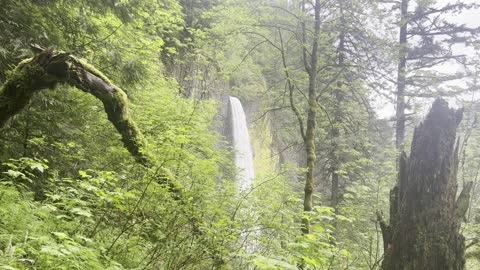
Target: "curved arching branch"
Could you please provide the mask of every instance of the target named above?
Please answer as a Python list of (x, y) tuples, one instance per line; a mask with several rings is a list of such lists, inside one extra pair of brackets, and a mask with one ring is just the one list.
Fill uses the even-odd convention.
[(142, 151), (144, 144), (143, 135), (135, 123), (130, 117), (128, 109), (128, 98), (124, 91), (115, 85), (102, 73), (84, 61), (73, 56), (68, 53), (47, 48), (43, 48), (37, 45), (32, 45), (32, 49), (36, 54), (33, 58), (27, 59), (18, 64), (0, 90), (0, 129), (4, 127), (9, 119), (20, 112), (26, 107), (35, 93), (43, 89), (52, 88), (59, 83), (64, 83), (75, 87), (94, 96), (102, 102), (109, 121), (113, 124), (122, 137), (122, 142), (138, 163), (148, 166), (150, 161)]
[[(28, 104), (35, 93), (43, 89), (52, 88), (59, 83), (64, 83), (75, 87), (94, 96), (102, 102), (109, 121), (113, 124), (122, 137), (123, 144), (138, 163), (148, 168), (155, 166), (144, 150), (144, 139), (142, 133), (133, 120), (129, 116), (127, 96), (123, 90), (115, 85), (102, 73), (84, 61), (75, 57), (68, 53), (48, 48), (44, 48), (37, 45), (32, 45), (32, 49), (36, 55), (32, 58), (25, 60), (18, 64), (0, 90), (0, 129), (2, 129), (10, 118), (21, 112)], [(174, 199), (184, 205), (189, 205), (190, 201), (184, 196), (182, 185), (161, 166), (160, 171), (151, 178), (168, 188)], [(196, 234), (205, 235), (201, 218), (195, 215), (190, 215), (189, 219)], [(214, 262), (219, 265), (223, 264), (222, 252), (215, 246), (206, 245)], [(116, 244), (116, 239), (112, 244), (112, 246)]]

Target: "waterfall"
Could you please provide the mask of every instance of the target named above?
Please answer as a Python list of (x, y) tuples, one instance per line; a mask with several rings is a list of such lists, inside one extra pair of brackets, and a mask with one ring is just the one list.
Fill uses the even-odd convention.
[[(237, 170), (237, 178), (236, 180), (238, 192), (249, 190), (251, 188), (254, 177), (253, 158), (252, 149), (249, 136), (245, 112), (244, 112), (243, 107), (239, 99), (235, 97), (229, 97), (231, 113), (231, 131), (233, 144), (235, 152), (235, 163)], [(252, 233), (240, 232), (240, 237), (243, 248), (247, 254), (253, 254), (258, 246), (257, 241), (259, 237), (259, 232), (253, 231)], [(255, 215), (255, 212), (245, 212), (242, 216), (247, 219), (247, 215)], [(242, 269), (253, 269), (252, 267), (245, 265)]]
[(232, 123), (231, 123), (233, 139), (233, 143), (235, 151), (235, 164), (238, 170), (237, 179), (238, 190), (243, 191), (250, 188), (254, 177), (253, 157), (247, 125), (246, 117), (241, 103), (239, 99), (235, 97), (230, 97), (231, 119)]

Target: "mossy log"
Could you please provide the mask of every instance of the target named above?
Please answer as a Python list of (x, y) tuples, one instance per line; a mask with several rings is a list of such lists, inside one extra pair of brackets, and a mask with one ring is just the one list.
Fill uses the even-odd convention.
[(133, 120), (129, 117), (127, 96), (123, 90), (116, 86), (104, 75), (92, 66), (68, 53), (49, 49), (42, 48), (38, 46), (31, 46), (36, 53), (35, 57), (22, 61), (12, 72), (5, 83), (0, 90), (0, 129), (4, 127), (8, 120), (27, 106), (30, 100), (35, 93), (43, 89), (52, 88), (59, 83), (64, 83), (73, 86), (98, 98), (103, 104), (109, 120), (115, 127), (120, 134), (124, 145), (127, 149), (138, 162), (144, 165), (148, 165), (148, 159), (142, 151), (144, 144), (144, 140), (142, 134)]
[(456, 129), (462, 117), (462, 110), (450, 109), (445, 101), (438, 98), (433, 104), (431, 110), (422, 124), (415, 129), (411, 149), (410, 158), (403, 152), (400, 159), (398, 180), (397, 184), (391, 192), (390, 200), (390, 225), (385, 224), (379, 214), (378, 218), (381, 223), (385, 242), (385, 256), (382, 267), (387, 270), (463, 270), (465, 265), (464, 253), (465, 249), (464, 238), (459, 231), (461, 223), (467, 209), (471, 184), (466, 184), (460, 196), (456, 199), (457, 190), (458, 146), (456, 139)]

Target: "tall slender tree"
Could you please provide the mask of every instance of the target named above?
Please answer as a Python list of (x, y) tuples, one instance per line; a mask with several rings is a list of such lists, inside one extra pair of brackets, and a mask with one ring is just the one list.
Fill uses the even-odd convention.
[(425, 1), (401, 0), (398, 6), (400, 11), (400, 17), (398, 21), (399, 29), (398, 52), (398, 62), (396, 86), (396, 123), (395, 127), (396, 133), (395, 143), (398, 150), (402, 151), (406, 132), (407, 115), (406, 111), (411, 105), (408, 100), (415, 97), (432, 97), (449, 95), (449, 93), (434, 90), (431, 86), (438, 86), (438, 83), (457, 79), (462, 75), (444, 74), (438, 71), (439, 67), (445, 63), (467, 65), (465, 55), (455, 49), (454, 45), (470, 46), (472, 42), (480, 34), (480, 28), (472, 28), (465, 25), (452, 22), (446, 18), (450, 15), (458, 14), (467, 9), (477, 8), (477, 4), (467, 4), (459, 2), (438, 7), (433, 2)]
[[(315, 149), (315, 137), (316, 119), (317, 103), (316, 99), (317, 81), (318, 54), (320, 30), (320, 0), (316, 0), (313, 7), (314, 17), (314, 29), (313, 38), (311, 42), (311, 49), (309, 53), (307, 50), (307, 44), (305, 43), (303, 48), (304, 68), (308, 75), (308, 104), (306, 126), (305, 132), (303, 136), (305, 144), (307, 160), (307, 171), (304, 192), (304, 212), (309, 212), (313, 210), (313, 200), (315, 169), (316, 156)], [(310, 226), (308, 218), (304, 217), (302, 220), (302, 232), (307, 235), (310, 231)], [(303, 21), (302, 23), (302, 36), (305, 42), (307, 34), (307, 30)], [(306, 13), (306, 1), (302, 1), (302, 11)], [(291, 102), (292, 110), (295, 105)]]

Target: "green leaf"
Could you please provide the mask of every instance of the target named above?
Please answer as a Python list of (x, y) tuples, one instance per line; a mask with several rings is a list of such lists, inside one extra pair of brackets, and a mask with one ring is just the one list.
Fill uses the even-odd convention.
[(35, 164), (30, 165), (30, 168), (33, 170), (37, 170), (42, 173), (43, 173), (45, 168), (43, 164), (37, 163), (33, 163)]
[(25, 173), (24, 175), (22, 172), (11, 170), (6, 171), (8, 172), (2, 172), (5, 174), (11, 177), (16, 178), (20, 176), (25, 177)]
[(312, 227), (311, 228), (316, 231), (318, 232), (322, 232), (325, 231), (325, 228), (319, 224), (314, 224), (310, 226)]
[(306, 256), (303, 256), (302, 258), (305, 263), (311, 265), (315, 267), (318, 267), (319, 266), (319, 262), (314, 259), (311, 258)]
[(90, 175), (86, 174), (88, 173), (82, 170), (81, 170), (78, 172), (81, 178), (90, 178)]
[(63, 240), (68, 238), (67, 234), (66, 234), (62, 232), (53, 232), (51, 233), (59, 239), (59, 240)]
[(342, 215), (336, 215), (336, 219), (341, 221), (345, 221), (352, 222), (353, 220)]
[(1, 265), (0, 268), (0, 270), (18, 270), (18, 268), (13, 268), (15, 267), (5, 265)]
[(92, 217), (92, 215), (89, 210), (85, 209), (78, 208), (74, 208), (70, 211), (74, 214), (79, 216)]
[(4, 163), (4, 165), (10, 168), (14, 169), (18, 169), (18, 165), (17, 167), (15, 164), (7, 162), (8, 163)]
[(47, 246), (43, 246), (40, 250), (40, 252), (56, 257), (63, 257), (64, 255), (63, 253), (59, 251), (57, 247), (53, 245), (45, 245)]
[(340, 252), (343, 256), (348, 257), (350, 257), (350, 253), (345, 249), (341, 249), (343, 250), (340, 250)]

